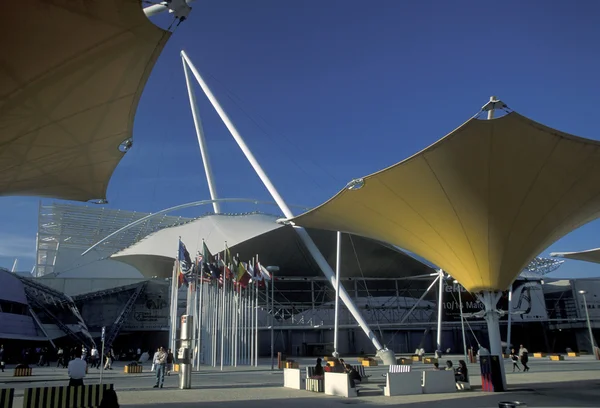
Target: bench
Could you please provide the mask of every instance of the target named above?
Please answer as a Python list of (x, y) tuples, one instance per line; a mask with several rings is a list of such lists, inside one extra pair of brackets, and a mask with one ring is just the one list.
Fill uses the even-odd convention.
[(139, 365), (135, 364), (137, 365), (126, 365), (124, 368), (124, 373), (129, 374), (133, 374), (142, 373), (143, 369), (143, 365)]
[(580, 353), (576, 352), (567, 352), (567, 356), (570, 357), (579, 357), (580, 355)]
[(324, 391), (326, 395), (332, 395), (346, 397), (356, 397), (358, 394), (356, 388), (351, 388), (348, 376), (346, 373), (337, 373), (325, 372), (324, 381)]
[(444, 370), (442, 371), (423, 371), (423, 393), (427, 394), (446, 393), (457, 392), (454, 370)]
[(102, 400), (102, 397), (105, 390), (114, 389), (113, 384), (92, 384), (81, 386), (71, 387), (67, 386), (57, 387), (51, 387), (29, 388), (24, 390), (23, 408), (69, 407), (70, 408), (94, 408), (99, 406)]
[(306, 391), (317, 392), (324, 392), (324, 380), (322, 379), (317, 379), (307, 378), (305, 381), (305, 387)]
[(471, 390), (470, 382), (468, 382), (456, 381), (456, 387), (457, 391), (464, 391)]
[(434, 357), (424, 357), (422, 360), (423, 364), (431, 364), (438, 363), (438, 358)]
[(284, 382), (283, 386), (286, 388), (298, 389), (299, 390), (304, 389), (303, 379), (301, 375), (301, 370), (298, 368), (284, 368), (283, 370)]
[(389, 368), (389, 373), (410, 373), (412, 370), (411, 371), (412, 367), (411, 365), (390, 365)]
[(0, 389), (0, 408), (12, 408), (13, 404), (14, 390), (13, 388), (2, 388), (4, 389)]
[(362, 381), (360, 382), (368, 382), (370, 375), (366, 375), (366, 373), (363, 365), (353, 365), (352, 366), (358, 373), (361, 377)]
[(408, 358), (402, 357), (397, 359), (397, 364), (400, 365), (411, 365), (413, 362), (412, 358)]
[(32, 368), (15, 368), (14, 371), (13, 376), (16, 377), (32, 376)]
[(422, 386), (422, 373), (418, 371), (413, 372), (410, 371), (406, 372), (389, 372), (386, 376), (386, 385), (384, 388), (384, 395), (388, 397), (402, 395), (414, 395), (423, 393)]
[(550, 355), (549, 357), (551, 361), (564, 361), (564, 356), (562, 355)]

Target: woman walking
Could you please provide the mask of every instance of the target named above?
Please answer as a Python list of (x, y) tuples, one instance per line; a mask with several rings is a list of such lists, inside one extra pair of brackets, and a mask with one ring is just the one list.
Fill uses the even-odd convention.
[(520, 372), (521, 370), (518, 364), (519, 358), (514, 349), (511, 349), (510, 359), (512, 360), (513, 366), (513, 374), (515, 371), (515, 369), (519, 371)]

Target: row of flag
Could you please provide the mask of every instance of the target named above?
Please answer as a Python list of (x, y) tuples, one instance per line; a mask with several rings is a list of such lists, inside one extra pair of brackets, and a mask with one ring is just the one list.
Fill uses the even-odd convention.
[(244, 262), (240, 261), (239, 256), (231, 256), (230, 250), (226, 247), (225, 251), (214, 256), (212, 255), (204, 241), (202, 250), (198, 254), (193, 262), (188, 251), (183, 241), (179, 240), (179, 245), (177, 265), (177, 274), (178, 286), (194, 284), (201, 279), (205, 282), (218, 282), (222, 284), (224, 279), (229, 281), (233, 281), (236, 286), (244, 288), (251, 282), (257, 283), (260, 286), (264, 286), (265, 281), (271, 281), (271, 275), (265, 267), (260, 264), (257, 257), (248, 262)]

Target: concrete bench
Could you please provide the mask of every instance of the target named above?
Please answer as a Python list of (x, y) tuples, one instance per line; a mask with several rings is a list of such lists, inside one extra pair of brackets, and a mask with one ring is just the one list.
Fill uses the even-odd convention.
[(28, 367), (30, 368), (15, 368), (13, 374), (14, 377), (21, 377), (28, 376), (32, 376), (32, 368)]
[(366, 373), (363, 365), (353, 365), (352, 366), (358, 373), (361, 377), (362, 381), (360, 382), (368, 382), (370, 375), (366, 375)]
[(102, 397), (105, 390), (114, 389), (113, 384), (93, 384), (81, 386), (71, 387), (67, 386), (59, 387), (51, 387), (29, 388), (24, 390), (23, 408), (37, 408), (58, 407), (81, 408), (94, 408), (99, 406), (102, 400)]
[(464, 391), (471, 390), (471, 387), (469, 382), (456, 381), (456, 387), (457, 391)]
[(413, 372), (391, 372), (386, 375), (386, 385), (384, 388), (384, 395), (390, 397), (390, 396), (422, 394), (422, 373), (417, 371)]
[(441, 371), (423, 371), (423, 393), (427, 394), (442, 393), (451, 393), (457, 391), (454, 370), (445, 370)]
[(283, 370), (284, 382), (283, 386), (286, 388), (298, 389), (299, 390), (304, 389), (304, 385), (302, 376), (300, 368), (284, 368)]
[(4, 388), (0, 389), (0, 407), (3, 408), (12, 408), (13, 406), (14, 390), (13, 388)]
[(412, 367), (411, 365), (390, 365), (389, 368), (389, 373), (410, 373), (412, 370), (411, 371)]
[(325, 372), (324, 381), (324, 391), (326, 395), (332, 395), (346, 397), (354, 397), (358, 396), (356, 387), (351, 389), (348, 375), (345, 373), (337, 373)]
[(305, 387), (306, 391), (317, 392), (324, 392), (324, 381), (323, 379), (319, 379), (307, 378), (305, 382)]

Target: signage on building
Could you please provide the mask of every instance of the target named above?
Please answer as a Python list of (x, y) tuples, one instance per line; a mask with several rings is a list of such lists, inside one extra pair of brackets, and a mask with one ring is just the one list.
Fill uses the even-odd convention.
[[(542, 321), (547, 320), (547, 315), (545, 302), (541, 283), (538, 281), (518, 280), (513, 283), (512, 302), (512, 322)], [(462, 301), (464, 315), (465, 314), (475, 313), (483, 309), (483, 304), (479, 302), (475, 295), (468, 292), (459, 284), (455, 284), (445, 283), (443, 298), (444, 321), (460, 321), (459, 290)], [(498, 303), (497, 310), (508, 311), (509, 303), (509, 294), (506, 290), (502, 295)], [(501, 316), (501, 320), (506, 320), (508, 315)]]

